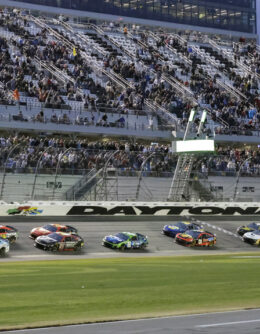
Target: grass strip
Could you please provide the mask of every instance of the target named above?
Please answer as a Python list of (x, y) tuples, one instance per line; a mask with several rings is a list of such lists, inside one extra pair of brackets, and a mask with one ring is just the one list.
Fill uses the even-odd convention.
[(260, 287), (259, 283), (260, 269), (260, 258), (254, 252), (250, 258), (247, 253), (245, 258), (241, 254), (200, 256), (140, 258), (92, 259), (60, 261), (16, 262), (1, 263), (0, 268), (1, 299), (0, 310), (0, 329), (13, 329), (92, 322), (101, 321), (161, 316), (246, 308), (255, 308), (260, 307)]

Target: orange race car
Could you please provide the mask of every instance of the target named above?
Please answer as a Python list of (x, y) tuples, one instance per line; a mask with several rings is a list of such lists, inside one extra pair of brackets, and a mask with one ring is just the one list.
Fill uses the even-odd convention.
[(48, 224), (41, 227), (38, 227), (31, 230), (30, 234), (30, 238), (35, 239), (39, 236), (46, 235), (48, 235), (52, 233), (59, 232), (67, 233), (72, 234), (76, 234), (78, 233), (77, 229), (71, 226), (66, 225), (54, 224)]
[(201, 246), (207, 247), (214, 246), (216, 243), (216, 235), (206, 231), (196, 230), (190, 230), (183, 233), (179, 233), (177, 234), (175, 239), (176, 243), (186, 246), (192, 247), (193, 246)]

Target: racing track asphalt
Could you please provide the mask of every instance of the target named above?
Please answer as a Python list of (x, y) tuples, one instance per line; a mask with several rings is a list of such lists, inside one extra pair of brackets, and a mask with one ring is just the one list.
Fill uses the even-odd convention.
[(260, 312), (259, 308), (254, 310), (246, 310), (193, 315), (158, 318), (144, 319), (102, 323), (59, 327), (32, 329), (34, 330), (26, 330), (8, 331), (3, 333), (24, 334), (94, 334), (149, 334), (206, 334), (259, 334), (260, 330)]
[[(166, 222), (156, 221), (80, 221), (74, 220), (66, 221), (66, 224), (74, 226), (79, 230), (79, 234), (85, 239), (85, 245), (80, 253), (69, 252), (59, 253), (52, 253), (37, 249), (33, 245), (33, 241), (28, 237), (31, 228), (44, 225), (45, 223), (41, 221), (32, 221), (26, 216), (23, 220), (8, 222), (1, 221), (1, 224), (8, 224), (17, 228), (19, 232), (19, 238), (16, 243), (11, 245), (11, 249), (9, 255), (5, 258), (1, 258), (0, 262), (27, 260), (41, 260), (80, 258), (88, 258), (134, 256), (164, 256), (202, 254), (216, 254), (234, 252), (243, 252), (252, 251), (259, 252), (260, 249), (244, 243), (236, 234), (237, 227), (248, 223), (251, 221), (240, 222), (242, 221), (211, 221), (206, 224), (204, 229), (217, 234), (217, 245), (212, 248), (188, 248), (175, 244), (172, 238), (162, 235), (161, 232), (162, 228)], [(113, 250), (106, 248), (101, 245), (102, 239), (105, 235), (114, 234), (122, 231), (139, 232), (148, 236), (149, 240), (149, 247), (145, 250), (129, 250), (123, 253), (117, 250)], [(55, 219), (53, 219), (50, 223), (55, 223)]]

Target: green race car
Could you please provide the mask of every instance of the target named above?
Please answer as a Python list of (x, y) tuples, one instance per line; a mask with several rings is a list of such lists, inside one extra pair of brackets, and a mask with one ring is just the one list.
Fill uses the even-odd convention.
[(139, 233), (122, 232), (115, 235), (104, 236), (103, 240), (102, 245), (107, 247), (112, 248), (123, 250), (128, 249), (142, 249), (147, 247), (148, 243), (147, 236), (145, 236)]

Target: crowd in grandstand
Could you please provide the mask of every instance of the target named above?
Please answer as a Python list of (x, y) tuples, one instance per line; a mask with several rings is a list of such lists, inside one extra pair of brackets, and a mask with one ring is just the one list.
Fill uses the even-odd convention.
[(147, 163), (145, 170), (162, 172), (163, 171), (170, 171), (176, 163), (176, 158), (171, 155), (168, 145), (161, 145), (154, 143), (150, 145), (136, 144), (125, 142), (126, 143), (112, 141), (104, 142), (92, 142), (85, 139), (72, 140), (63, 138), (50, 138), (46, 137), (42, 138), (37, 138), (22, 136), (17, 137), (0, 137), (0, 165), (8, 168), (14, 171), (23, 172), (30, 167), (34, 171), (39, 162), (38, 168), (54, 170), (59, 163), (60, 169), (77, 170), (90, 170), (94, 168), (97, 170), (103, 167), (113, 153), (113, 158), (109, 162), (109, 167), (120, 168), (131, 171), (140, 170), (142, 164), (149, 155), (155, 153)]
[[(210, 63), (213, 58), (218, 62), (217, 71), (214, 76), (209, 75), (205, 67), (207, 62), (196, 49), (199, 38), (192, 45), (190, 41), (192, 34), (185, 40), (176, 34), (163, 32), (156, 35), (134, 27), (121, 30), (122, 26), (109, 25), (107, 34), (100, 36), (97, 31), (86, 30), (87, 39), (99, 46), (90, 51), (92, 62), (85, 56), (88, 43), (81, 42), (75, 37), (78, 33), (76, 26), (73, 33), (68, 34), (57, 23), (52, 23), (52, 29), (59, 37), (50, 34), (46, 28), (38, 26), (33, 20), (17, 10), (10, 11), (6, 10), (0, 13), (0, 104), (27, 104), (22, 97), (35, 98), (43, 107), (32, 120), (39, 122), (46, 122), (44, 108), (71, 110), (70, 102), (81, 103), (81, 112), (76, 112), (74, 121), (65, 113), (58, 117), (54, 111), (49, 121), (54, 123), (111, 126), (108, 118), (109, 112), (118, 113), (117, 127), (125, 127), (126, 115), (130, 114), (145, 115), (149, 108), (146, 101), (179, 117), (179, 125), (185, 126), (194, 103), (171, 84), (172, 79), (182, 89), (188, 89), (196, 101), (199, 108), (207, 107), (215, 125), (215, 134), (241, 134), (250, 135), (256, 130), (260, 130), (260, 103), (259, 92), (260, 58), (255, 42), (242, 40), (232, 44), (229, 49), (229, 55), (214, 51), (213, 47), (200, 46)], [(112, 153), (116, 152), (108, 164), (112, 167), (131, 170), (140, 170), (142, 164), (151, 153), (156, 152), (145, 164), (146, 170), (173, 172), (177, 159), (168, 145), (148, 145), (114, 142), (90, 142), (86, 139), (72, 140), (54, 137), (4, 137), (0, 139), (0, 165), (18, 171), (36, 167), (54, 169), (59, 165), (63, 169), (85, 170), (102, 168)], [(228, 148), (218, 148), (218, 155), (197, 162), (196, 168), (206, 175), (212, 171), (237, 172), (243, 163), (243, 171), (249, 174), (259, 174), (260, 158), (258, 151)], [(218, 82), (224, 79), (229, 80), (229, 89)], [(25, 120), (21, 110), (13, 120)], [(97, 63), (106, 72), (105, 76), (97, 72)], [(135, 52), (130, 52), (124, 43), (134, 48)], [(173, 52), (175, 56), (170, 60), (169, 52)], [(119, 38), (113, 45), (113, 37)], [(88, 118), (82, 111), (88, 111)], [(96, 116), (102, 111), (100, 118)], [(198, 119), (194, 122), (198, 127)], [(240, 67), (243, 71), (237, 72)]]
[[(164, 77), (176, 79), (181, 87), (188, 87), (192, 92), (196, 100), (202, 105), (206, 105), (211, 111), (213, 120), (223, 119), (236, 133), (252, 134), (250, 131), (259, 129), (260, 115), (260, 101), (258, 97), (260, 58), (255, 46), (251, 41), (247, 43), (243, 41), (233, 44), (233, 51), (236, 56), (233, 62), (219, 54), (213, 53), (213, 49), (208, 47), (206, 50), (210, 56), (214, 56), (221, 61), (218, 70), (220, 74), (225, 74), (233, 88), (243, 94), (245, 98), (237, 98), (232, 94), (219, 86), (217, 80), (219, 76), (210, 77), (202, 67), (205, 62), (192, 48), (188, 41), (182, 43), (176, 35), (162, 33), (157, 37), (155, 45), (149, 44), (151, 37), (147, 31), (132, 30), (124, 31), (124, 37), (134, 36), (130, 42), (136, 46), (136, 52), (130, 60), (122, 61), (122, 55), (127, 51), (124, 46), (112, 46), (96, 33), (91, 32), (89, 36), (103, 47), (104, 54), (92, 51), (93, 62), (97, 60), (102, 61), (102, 67), (110, 73), (115, 73), (129, 82), (129, 86), (124, 89), (111, 80), (105, 79), (101, 83), (93, 74), (93, 66), (84, 58), (85, 46), (55, 27), (55, 31), (69, 42), (73, 42), (76, 48), (72, 49), (65, 43), (50, 35), (45, 28), (36, 27), (26, 16), (21, 15), (19, 10), (0, 12), (0, 57), (1, 61), (0, 74), (0, 80), (2, 84), (0, 97), (3, 104), (10, 103), (10, 95), (5, 94), (6, 89), (12, 92), (19, 90), (14, 99), (21, 103), (20, 99), (21, 95), (37, 98), (47, 108), (70, 108), (68, 101), (74, 101), (82, 103), (83, 110), (90, 110), (94, 115), (97, 110), (116, 111), (121, 114), (133, 113), (144, 114), (147, 110), (144, 104), (145, 99), (160, 106), (178, 116), (181, 124), (185, 125), (192, 105), (191, 101), (180, 95)], [(177, 51), (181, 57), (170, 63), (165, 51), (169, 47)], [(93, 124), (95, 116), (90, 119), (79, 115), (75, 124)], [(49, 66), (54, 66), (66, 76), (66, 81), (61, 80), (51, 72)], [(236, 70), (242, 64), (251, 70), (245, 71), (244, 76), (237, 74)], [(69, 125), (71, 119), (55, 120)], [(223, 134), (227, 130), (220, 126), (216, 131)], [(43, 115), (38, 114), (34, 121), (41, 121)], [(46, 69), (37, 65), (39, 61), (47, 65)], [(110, 123), (105, 120), (100, 120), (105, 125)], [(187, 61), (182, 61), (182, 56)]]
[[(14, 172), (23, 172), (27, 171), (34, 172), (37, 165), (41, 169), (47, 169), (54, 172), (57, 166), (69, 172), (75, 172), (84, 170), (99, 169), (105, 166), (106, 162), (109, 160), (108, 166), (126, 171), (136, 171), (140, 170), (144, 161), (150, 156), (150, 157), (144, 165), (144, 170), (150, 172), (156, 172), (158, 176), (163, 172), (168, 172), (171, 176), (176, 165), (178, 157), (172, 153), (170, 146), (156, 143), (146, 144), (126, 142), (110, 141), (95, 141), (83, 138), (71, 139), (64, 137), (58, 137), (2, 136), (0, 139), (0, 166), (4, 166)], [(241, 169), (242, 174), (251, 175), (260, 175), (260, 151), (250, 148), (239, 148), (218, 146), (215, 154), (205, 158), (199, 157), (195, 163), (194, 169), (206, 176), (212, 172), (229, 172), (233, 175)]]
[(199, 159), (198, 163), (196, 167), (199, 170), (206, 176), (211, 172), (227, 172), (234, 176), (238, 172), (242, 175), (250, 175), (254, 176), (256, 175), (260, 175), (260, 151), (256, 149), (250, 148), (239, 148), (227, 147), (219, 146), (216, 151), (217, 156), (215, 156)]

